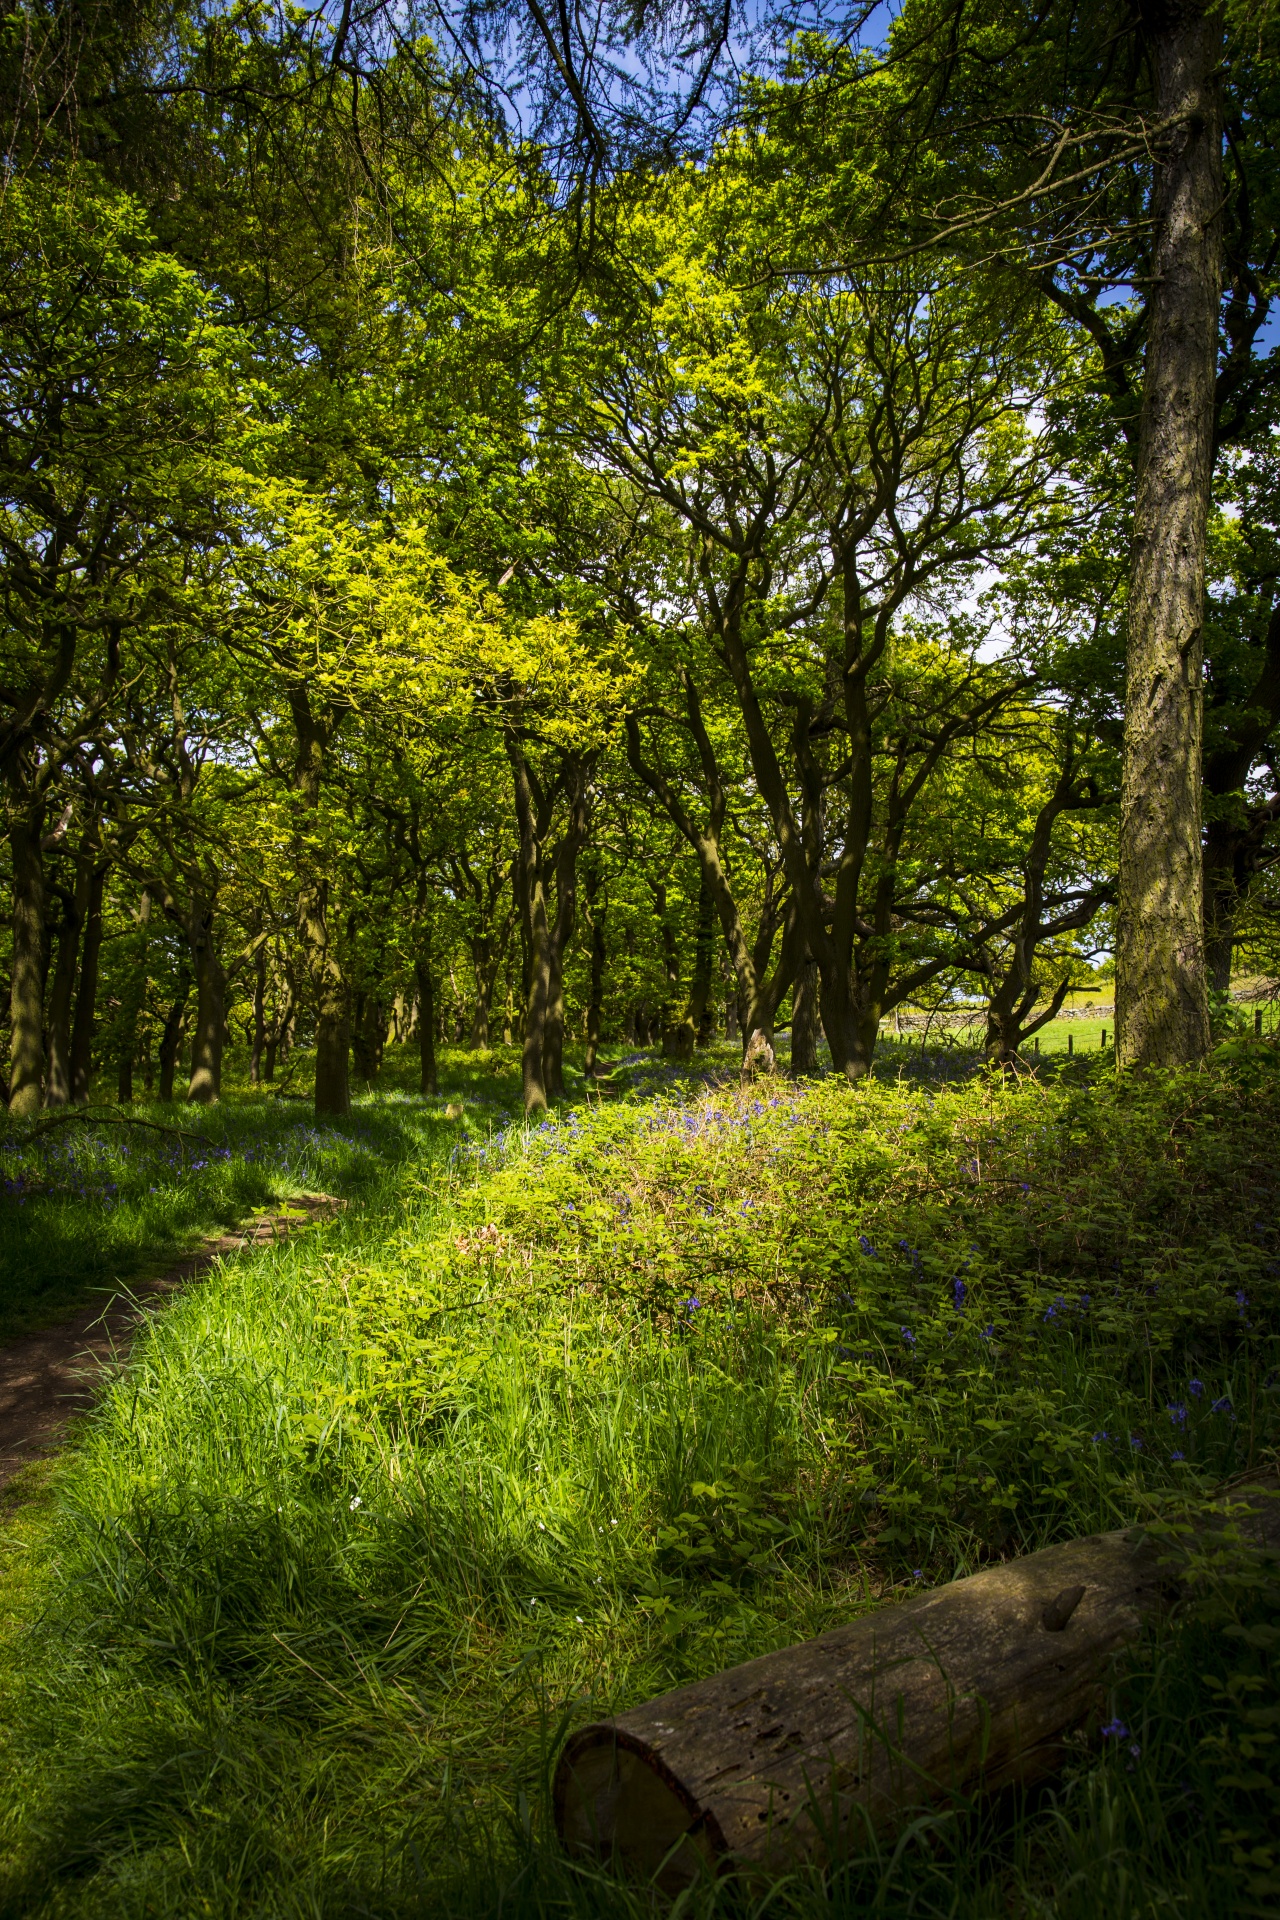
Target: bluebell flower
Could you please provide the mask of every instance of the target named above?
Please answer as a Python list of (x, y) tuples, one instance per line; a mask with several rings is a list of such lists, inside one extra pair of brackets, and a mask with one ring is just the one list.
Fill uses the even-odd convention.
[(900, 1329), (901, 1336), (904, 1343), (908, 1348), (914, 1349), (918, 1343), (915, 1335), (909, 1328), (904, 1325)]
[(1188, 1389), (1192, 1396), (1198, 1398), (1202, 1396), (1205, 1390), (1202, 1382), (1197, 1378), (1192, 1378), (1189, 1382), (1189, 1387)]
[(994, 1323), (989, 1323), (980, 1333), (980, 1337), (985, 1340), (991, 1340), (994, 1336)]
[(1129, 1437), (1129, 1444), (1132, 1451), (1144, 1451), (1144, 1443), (1141, 1435), (1132, 1432)]
[(1127, 1739), (1129, 1735), (1128, 1726), (1118, 1718), (1114, 1718), (1100, 1730), (1103, 1738)]
[(1188, 1416), (1188, 1409), (1184, 1403), (1170, 1403), (1167, 1408), (1171, 1423), (1178, 1427), (1186, 1428)]
[(963, 1311), (967, 1292), (966, 1283), (958, 1276), (953, 1282), (953, 1293), (955, 1311)]
[(1171, 1462), (1180, 1462), (1185, 1460), (1185, 1453), (1180, 1450), (1173, 1450), (1170, 1455)]
[(1225, 1414), (1234, 1419), (1233, 1404), (1229, 1396), (1223, 1396), (1211, 1403), (1211, 1411), (1215, 1414)]

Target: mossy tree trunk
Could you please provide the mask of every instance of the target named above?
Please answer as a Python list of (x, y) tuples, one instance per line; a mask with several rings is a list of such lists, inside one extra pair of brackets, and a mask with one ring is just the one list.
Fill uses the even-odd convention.
[(1185, 3), (1155, 9), (1147, 45), (1155, 76), (1155, 122), (1173, 129), (1160, 136), (1153, 210), (1155, 227), (1141, 419), (1129, 598), (1116, 955), (1116, 1036), (1118, 1060), (1125, 1066), (1180, 1066), (1200, 1060), (1210, 1046), (1202, 896), (1201, 781), (1206, 540), (1211, 487), (1221, 274), (1222, 146), (1219, 70), (1224, 29), (1218, 10)]
[(201, 1104), (212, 1104), (220, 1098), (222, 1053), (225, 1022), (225, 975), (215, 936), (215, 898), (197, 893), (192, 900), (188, 920), (188, 940), (196, 989), (196, 1001), (187, 1100)]

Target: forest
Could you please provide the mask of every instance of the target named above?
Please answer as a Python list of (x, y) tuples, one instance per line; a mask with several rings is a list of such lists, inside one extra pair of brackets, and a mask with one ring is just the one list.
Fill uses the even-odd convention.
[[(682, 1915), (1239, 1916), (1280, 1912), (1280, 1580), (1239, 1500), (1274, 1497), (1280, 1453), (1280, 14), (1271, 0), (893, 0), (893, 4), (463, 0), (12, 0), (0, 41), (0, 1643), (0, 1915)], [(815, 1840), (755, 1878), (703, 1808), (696, 1871), (566, 1841), (565, 1768), (579, 1730), (783, 1649), (1121, 1529), (1190, 1556), (1161, 1618), (1123, 1629), (1042, 1768), (895, 1793), (892, 1819), (804, 1782)]]

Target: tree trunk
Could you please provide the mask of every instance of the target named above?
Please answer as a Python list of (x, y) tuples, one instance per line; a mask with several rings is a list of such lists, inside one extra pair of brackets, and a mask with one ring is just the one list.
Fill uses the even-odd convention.
[(134, 1068), (138, 1050), (138, 1027), (147, 992), (149, 974), (148, 951), (151, 902), (149, 889), (143, 887), (136, 915), (135, 931), (129, 936), (130, 954), (127, 979), (122, 990), (122, 1002), (117, 1023), (117, 1098), (122, 1105), (133, 1100)]
[(542, 792), (518, 738), (509, 734), (506, 744), (513, 776), (518, 832), (518, 851), (512, 870), (526, 959), (526, 1000), (522, 1054), (522, 1084), (526, 1114), (547, 1109), (548, 1100), (562, 1095), (563, 998), (562, 975), (564, 954), (572, 931), (575, 911), (577, 858), (586, 836), (589, 807), (589, 761), (568, 757), (561, 776), (567, 788), (569, 815), (555, 860), (556, 906), (554, 925), (550, 913), (544, 842), (551, 823), (554, 792)]
[(420, 959), (415, 966), (415, 977), (418, 999), (418, 1024), (420, 1059), (420, 1092), (428, 1097), (438, 1094), (438, 1078), (436, 1057), (434, 991), (433, 975), (429, 961)]
[(740, 1041), (740, 1012), (738, 984), (730, 962), (727, 971), (722, 972), (722, 983), (725, 989), (725, 1033), (727, 1041)]
[(265, 1003), (266, 998), (267, 964), (266, 942), (265, 938), (257, 948), (254, 955), (254, 987), (252, 1039), (249, 1072), (250, 1084), (256, 1087), (262, 1083), (262, 1069), (266, 1040)]
[(40, 1110), (45, 1070), (43, 1035), (45, 892), (42, 841), (44, 806), (17, 795), (18, 804), (9, 825), (12, 866), (12, 965), (10, 998), (11, 1020), (9, 1113), (27, 1119)]
[(564, 1016), (563, 970), (562, 956), (553, 939), (550, 956), (551, 963), (543, 1037), (543, 1083), (548, 1102), (563, 1099), (565, 1090), (563, 1071)]
[[(1099, 1713), (1114, 1655), (1137, 1638), (1144, 1618), (1171, 1603), (1169, 1548), (1136, 1528), (1065, 1543), (1006, 1563), (668, 1694), (570, 1737), (553, 1781), (556, 1828), (569, 1848), (615, 1857), (673, 1894), (706, 1870), (782, 1875), (807, 1860), (833, 1861), (930, 1803), (1045, 1777), (1070, 1755), (1064, 1736)], [(1249, 1527), (1273, 1551), (1280, 1546), (1280, 1503), (1273, 1481), (1251, 1493)]]
[(585, 1070), (588, 1077), (596, 1075), (600, 1045), (604, 986), (607, 955), (605, 932), (605, 909), (593, 902), (592, 934), (589, 999), (587, 1011), (586, 1052)]
[(193, 905), (189, 927), (189, 940), (197, 993), (197, 999), (187, 1100), (206, 1105), (219, 1100), (225, 1014), (225, 976), (213, 937), (213, 905), (201, 906), (198, 902)]
[(179, 984), (179, 991), (166, 1017), (159, 1048), (159, 1075), (158, 1096), (160, 1101), (167, 1104), (173, 1101), (173, 1086), (190, 983), (183, 977)]
[[(314, 1100), (316, 1117), (340, 1117), (350, 1111), (348, 1059), (350, 1037), (348, 990), (331, 935), (328, 880), (316, 868), (318, 856), (313, 849), (299, 844), (298, 866), (305, 877), (298, 902), (298, 932), (315, 996), (316, 1018), (316, 1046)], [(322, 782), (332, 738), (333, 716), (316, 715), (307, 685), (298, 682), (288, 690), (297, 743), (294, 786), (307, 813), (318, 817)]]
[(316, 1032), (315, 1091), (315, 1112), (317, 1117), (339, 1117), (350, 1112), (349, 1061), (349, 1023), (345, 1007), (326, 1001), (318, 1014)]
[(63, 1108), (72, 1098), (71, 1031), (81, 933), (88, 910), (92, 873), (92, 858), (82, 850), (77, 860), (72, 895), (66, 900), (60, 928), (46, 1020), (47, 1056), (44, 1102), (46, 1108)]
[(383, 1005), (373, 993), (361, 993), (357, 998), (353, 1036), (353, 1050), (357, 1074), (367, 1087), (372, 1087), (377, 1080), (382, 1059), (386, 1023)]
[(1129, 605), (1116, 954), (1116, 1043), (1121, 1066), (1178, 1066), (1203, 1058), (1210, 1041), (1202, 918), (1201, 779), (1203, 716), (1202, 682), (1206, 533), (1210, 499), (1221, 267), (1222, 156), (1218, 68), (1222, 44), (1221, 16), (1199, 5), (1164, 7), (1149, 43), (1156, 76), (1155, 119), (1180, 122), (1158, 167), (1154, 199), (1155, 237), (1139, 445)]
[(686, 1013), (686, 1021), (692, 1033), (695, 1047), (705, 1047), (709, 1042), (714, 1023), (710, 1011), (716, 944), (716, 902), (705, 868), (700, 871), (700, 879), (695, 938), (694, 964)]
[(103, 906), (107, 869), (99, 863), (92, 872), (85, 922), (79, 984), (71, 1039), (70, 1058), (72, 1099), (77, 1104), (88, 1104), (92, 1074), (92, 1054), (103, 922)]
[(818, 1016), (818, 972), (816, 962), (807, 954), (798, 972), (794, 991), (791, 1036), (791, 1072), (794, 1077), (811, 1076), (817, 1072), (819, 1023)]
[(486, 934), (475, 938), (471, 944), (476, 986), (476, 996), (471, 1038), (472, 1047), (486, 1050), (490, 1044), (491, 1001), (496, 977), (496, 965), (492, 953), (492, 942)]

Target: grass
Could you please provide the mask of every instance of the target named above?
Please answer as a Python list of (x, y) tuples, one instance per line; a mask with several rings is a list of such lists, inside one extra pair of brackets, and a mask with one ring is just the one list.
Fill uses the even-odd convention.
[[(458, 1129), (442, 1114), (447, 1101), (462, 1099), (474, 1126), (496, 1112), (509, 1116), (519, 1103), (519, 1067), (507, 1053), (485, 1057), (449, 1052), (442, 1057), (442, 1096), (428, 1103), (405, 1095), (415, 1066), (397, 1049), (378, 1098), (362, 1103), (348, 1125), (316, 1129), (306, 1101), (250, 1092), (241, 1077), (247, 1062), (239, 1053), (229, 1059), (229, 1098), (210, 1109), (139, 1101), (129, 1108), (127, 1121), (98, 1108), (41, 1133), (10, 1124), (0, 1146), (0, 1344), (67, 1317), (108, 1291), (164, 1270), (201, 1238), (293, 1193), (322, 1188), (349, 1199), (380, 1179), (385, 1167), (422, 1154), (425, 1129), (452, 1143)], [(305, 1055), (297, 1061), (299, 1079), (310, 1079)]]
[[(648, 1896), (563, 1860), (548, 1832), (546, 1785), (563, 1728), (1014, 1552), (1160, 1510), (1276, 1454), (1280, 1080), (1268, 1049), (1240, 1047), (1213, 1071), (1126, 1088), (1086, 1060), (1019, 1087), (971, 1076), (953, 1051), (930, 1077), (918, 1048), (889, 1049), (873, 1085), (679, 1085), (649, 1059), (619, 1067), (641, 1091), (525, 1130), (500, 1080), (491, 1109), (477, 1106), (493, 1062), (451, 1061), (474, 1111), (461, 1128), (406, 1094), (375, 1095), (332, 1131), (229, 1101), (227, 1129), (262, 1142), (271, 1179), (345, 1188), (352, 1203), (339, 1222), (226, 1265), (157, 1320), (69, 1457), (11, 1501), (0, 1626), (0, 1913), (16, 1915), (639, 1915)], [(1275, 1597), (1225, 1586), (1145, 1644), (1117, 1680), (1107, 1710), (1130, 1734), (1086, 1742), (1064, 1780), (1037, 1804), (930, 1822), (826, 1880), (797, 1878), (760, 1901), (722, 1887), (696, 1890), (690, 1913), (1123, 1916), (1269, 1913), (1280, 1898)]]

